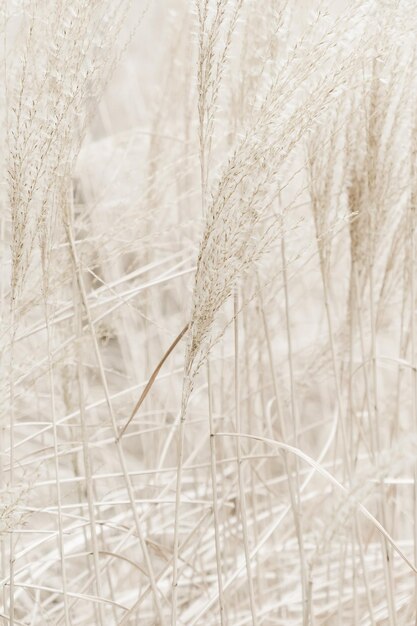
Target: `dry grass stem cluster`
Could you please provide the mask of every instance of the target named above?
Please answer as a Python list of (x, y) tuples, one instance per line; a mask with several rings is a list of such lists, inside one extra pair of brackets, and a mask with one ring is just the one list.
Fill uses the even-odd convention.
[(417, 622), (417, 216), (417, 14), (415, 0), (147, 0), (5, 0), (1, 5), (0, 212), (0, 624), (15, 626), (290, 626), (414, 626)]

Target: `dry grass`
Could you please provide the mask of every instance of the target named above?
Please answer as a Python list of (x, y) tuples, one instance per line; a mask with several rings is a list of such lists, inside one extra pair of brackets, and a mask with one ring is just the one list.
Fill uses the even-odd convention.
[(317, 0), (168, 0), (164, 2), (8, 0), (1, 6), (3, 90), (0, 94), (1, 392), (0, 622), (12, 625), (198, 625), (412, 626), (417, 620), (417, 365), (415, 208), (417, 195), (417, 71), (415, 0), (383, 0), (328, 3)]

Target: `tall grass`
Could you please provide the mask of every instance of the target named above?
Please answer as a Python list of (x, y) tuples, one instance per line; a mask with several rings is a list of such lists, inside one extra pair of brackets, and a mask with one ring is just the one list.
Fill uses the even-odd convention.
[(260, 625), (411, 626), (417, 620), (417, 425), (415, 237), (416, 170), (417, 16), (412, 0), (338, 2), (270, 0), (169, 0), (150, 3), (30, 0), (2, 4), (1, 183), (1, 397), (0, 622), (12, 625)]

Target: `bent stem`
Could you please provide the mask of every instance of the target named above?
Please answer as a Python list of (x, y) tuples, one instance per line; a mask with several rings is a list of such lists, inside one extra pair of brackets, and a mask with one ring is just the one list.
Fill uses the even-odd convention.
[(186, 333), (188, 330), (190, 325), (188, 322), (171, 344), (154, 370), (149, 379), (129, 418), (120, 431), (118, 438), (120, 440), (124, 434), (127, 428), (139, 410), (152, 387), (162, 367), (169, 356)]
[(414, 574), (417, 574), (417, 566), (413, 563), (409, 559), (385, 528), (370, 512), (352, 493), (318, 462), (302, 451), (301, 450), (277, 440), (247, 433), (217, 432), (216, 437), (246, 438), (256, 441), (260, 441), (270, 446), (280, 449), (297, 456), (309, 465), (322, 476), (328, 480), (339, 491), (347, 497), (357, 509), (376, 529), (388, 542), (407, 565)]

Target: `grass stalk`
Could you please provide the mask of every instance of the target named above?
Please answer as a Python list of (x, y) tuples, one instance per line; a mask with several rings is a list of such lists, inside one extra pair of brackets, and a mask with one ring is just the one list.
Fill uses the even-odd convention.
[[(239, 497), (239, 507), (241, 520), (244, 549), (246, 563), (247, 579), (252, 620), (253, 626), (257, 626), (258, 621), (253, 582), (249, 543), (247, 512), (246, 500), (244, 484), (244, 472), (240, 439), (239, 436), (236, 441), (236, 445)], [(235, 425), (237, 434), (241, 433), (240, 389), (240, 375), (239, 332), (239, 298), (237, 288), (234, 294), (234, 373), (235, 371), (234, 384), (235, 416)]]
[[(83, 356), (81, 348), (83, 335), (82, 314), (82, 303), (77, 289), (75, 296), (78, 302), (76, 321), (76, 329), (78, 337), (77, 364), (77, 379), (82, 439), (83, 457), (85, 476), (85, 487), (88, 505), (90, 534), (90, 543), (93, 557), (94, 575), (94, 589), (95, 593), (98, 597), (102, 597), (102, 591), (99, 556), (99, 548), (97, 538), (97, 525), (94, 501), (94, 481), (92, 463), (90, 456), (89, 443), (89, 437), (87, 425), (87, 417), (85, 407), (84, 378)], [(100, 625), (104, 624), (103, 606), (100, 603), (97, 608), (98, 612), (98, 617)], [(74, 275), (74, 290), (76, 290), (77, 281), (77, 277)]]
[[(291, 422), (293, 425), (293, 434), (294, 446), (298, 448), (299, 429), (300, 427), (298, 410), (296, 402), (296, 396), (294, 370), (292, 341), (290, 321), (290, 309), (287, 266), (286, 241), (285, 223), (283, 213), (281, 213), (281, 223), (282, 227), (281, 242), (281, 254), (285, 309), (286, 331), (288, 363), (290, 383), (290, 408)], [(300, 558), (301, 582), (303, 625), (304, 626), (309, 626), (309, 607), (312, 601), (312, 597), (309, 603), (308, 578), (308, 569), (304, 546), (302, 517), (300, 492), (299, 473), (299, 463), (297, 457), (295, 460), (295, 497), (296, 515), (298, 520), (297, 529), (297, 539)]]
[[(377, 458), (380, 458), (381, 449), (379, 395), (378, 390), (378, 373), (376, 324), (374, 298), (374, 264), (371, 258), (369, 258), (369, 301), (371, 325), (371, 372), (373, 392), (373, 398), (376, 440)], [(389, 620), (390, 626), (397, 626), (396, 611), (394, 597), (394, 581), (392, 571), (393, 555), (392, 550), (384, 536), (381, 540), (383, 569), (387, 594)], [(381, 513), (383, 526), (386, 527), (387, 521), (387, 517), (384, 481), (382, 477), (379, 482), (380, 500), (379, 508)]]
[(52, 422), (53, 445), (57, 503), (58, 511), (57, 519), (58, 527), (58, 543), (60, 555), (60, 567), (62, 583), (65, 621), (65, 626), (70, 626), (71, 622), (67, 589), (68, 585), (67, 582), (65, 549), (62, 506), (62, 500), (60, 478), (59, 449), (58, 441), (57, 422), (55, 395), (55, 383), (51, 344), (51, 330), (49, 324), (49, 309), (47, 299), (47, 292), (44, 293), (44, 309), (45, 321), (47, 332), (47, 350), (49, 362), (49, 368), (50, 405)]
[(179, 532), (180, 514), (181, 500), (182, 478), (184, 458), (185, 430), (185, 422), (186, 418), (184, 406), (181, 411), (180, 421), (178, 431), (177, 472), (175, 498), (174, 531), (173, 532), (173, 556), (172, 579), (172, 596), (171, 619), (171, 626), (176, 626), (177, 622), (178, 601), (179, 555), (180, 548), (179, 543)]
[(207, 359), (208, 398), (209, 426), (210, 446), (210, 460), (213, 504), (213, 511), (216, 555), (216, 562), (218, 583), (219, 601), (219, 606), (220, 622), (221, 626), (225, 626), (225, 604), (223, 592), (222, 571), (222, 552), (220, 538), (220, 528), (219, 507), (217, 491), (217, 475), (215, 429), (213, 414), (213, 410), (212, 387), (210, 365), (210, 359)]
[(122, 441), (119, 438), (118, 427), (108, 387), (107, 380), (93, 323), (81, 268), (74, 239), (73, 230), (73, 224), (70, 216), (66, 229), (68, 239), (75, 272), (77, 277), (77, 283), (80, 295), (87, 321), (99, 370), (102, 385), (111, 421), (112, 428), (115, 439), (115, 445), (131, 506), (132, 513), (141, 549), (143, 553), (147, 569), (147, 573), (151, 582), (155, 604), (159, 622), (163, 626), (164, 622), (163, 613), (159, 592), (155, 580), (155, 576), (147, 545), (143, 533), (136, 508), (133, 488), (127, 467), (122, 445)]

